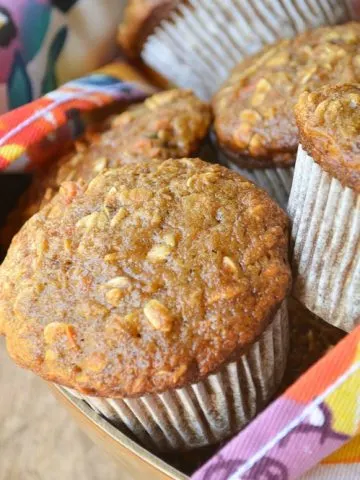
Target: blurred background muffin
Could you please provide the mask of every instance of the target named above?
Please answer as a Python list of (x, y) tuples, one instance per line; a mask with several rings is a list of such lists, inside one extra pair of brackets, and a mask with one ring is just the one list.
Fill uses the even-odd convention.
[[(201, 0), (174, 1), (166, 0), (144, 0), (140, 2), (133, 0), (129, 2), (125, 23), (120, 26), (119, 43), (131, 55), (140, 54), (144, 62), (176, 85), (193, 89), (202, 98), (209, 99), (226, 78), (233, 67), (245, 57), (255, 54), (265, 46), (282, 38), (290, 38), (306, 30), (324, 25), (331, 25), (349, 20), (353, 13), (347, 0), (325, 0), (321, 2), (311, 2), (307, 0), (294, 0), (286, 2), (276, 0), (269, 2), (250, 0), (211, 1)], [(140, 49), (132, 44), (131, 39), (140, 38)], [(146, 18), (150, 19), (144, 24)]]
[(291, 187), (292, 178), (299, 138), (293, 109), (301, 93), (305, 91), (312, 91), (321, 85), (360, 81), (360, 23), (352, 22), (340, 26), (319, 28), (305, 33), (291, 40), (283, 40), (242, 62), (234, 69), (229, 78), (213, 98), (213, 106), (215, 119), (214, 128), (218, 146), (221, 150), (220, 161), (234, 168), (266, 189), (282, 206), (286, 206)]
[(126, 5), (122, 22), (119, 26), (117, 38), (120, 46), (129, 58), (139, 58), (144, 44), (150, 34), (151, 35), (162, 20), (168, 18), (169, 14), (179, 5), (181, 0), (129, 0)]
[(312, 311), (328, 322), (346, 331), (350, 331), (360, 323), (360, 303), (359, 299), (360, 281), (360, 89), (358, 84), (347, 85), (326, 86), (312, 93), (304, 92), (296, 106), (296, 117), (300, 135), (300, 145), (295, 169), (294, 182), (288, 209), (293, 222), (292, 237), (294, 243), (293, 252), (293, 261), (295, 277), (294, 295)]
[[(217, 442), (238, 431), (268, 402), (279, 386), (285, 369), (288, 349), (288, 324), (285, 298), (290, 288), (290, 271), (287, 258), (288, 236), (286, 215), (266, 193), (236, 173), (218, 165), (212, 165), (197, 159), (155, 160), (103, 171), (88, 184), (64, 182), (57, 196), (29, 220), (14, 239), (0, 270), (0, 331), (5, 334), (8, 352), (16, 362), (47, 379), (72, 388), (85, 395), (88, 402), (114, 421), (122, 422), (143, 442), (159, 449), (186, 449)], [(109, 398), (102, 401), (91, 396)]]

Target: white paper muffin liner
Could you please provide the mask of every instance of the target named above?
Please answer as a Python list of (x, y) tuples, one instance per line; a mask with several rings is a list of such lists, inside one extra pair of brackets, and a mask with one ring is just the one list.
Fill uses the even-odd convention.
[(262, 188), (284, 209), (286, 209), (291, 189), (294, 171), (294, 167), (280, 168), (267, 168), (263, 169), (259, 168), (246, 169), (239, 166), (234, 162), (228, 159), (223, 153), (219, 152), (218, 155), (219, 164), (220, 163), (237, 172), (241, 175), (247, 178)]
[(193, 89), (202, 99), (209, 99), (227, 77), (232, 68), (242, 59), (261, 50), (265, 44), (272, 43), (282, 38), (289, 38), (308, 29), (326, 25), (331, 25), (351, 19), (350, 0), (189, 0), (187, 5), (180, 5), (176, 11), (172, 13), (169, 19), (164, 21), (147, 40), (142, 53), (143, 60), (149, 65), (178, 86)]
[(342, 186), (340, 182), (322, 169), (300, 146), (294, 175), (293, 186), (289, 200), (288, 211), (292, 220), (293, 262), (295, 279), (294, 284), (294, 296), (304, 304), (311, 311), (329, 323), (346, 331), (351, 331), (355, 325), (360, 324), (360, 198), (352, 189)]
[(286, 301), (284, 301), (274, 317), (273, 321), (248, 352), (235, 361), (226, 365), (217, 373), (209, 375), (205, 380), (182, 388), (170, 390), (160, 394), (150, 394), (135, 398), (114, 399), (92, 397), (67, 389), (74, 395), (84, 400), (96, 411), (120, 427), (124, 426), (133, 433), (138, 440), (146, 446), (164, 451), (177, 449), (186, 450), (218, 442), (233, 435), (246, 425), (271, 398), (281, 382), (285, 370), (289, 343), (288, 318)]

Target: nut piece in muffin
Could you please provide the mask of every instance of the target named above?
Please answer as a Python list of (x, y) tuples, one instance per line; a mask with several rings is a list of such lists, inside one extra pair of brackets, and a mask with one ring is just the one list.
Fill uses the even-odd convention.
[(124, 18), (118, 29), (118, 42), (122, 49), (130, 58), (139, 57), (143, 46), (147, 38), (155, 29), (160, 23), (164, 19), (173, 11), (180, 2), (180, 0), (129, 0), (124, 13)]
[(338, 26), (321, 28), (307, 32), (293, 39), (281, 41), (239, 64), (234, 70), (225, 84), (214, 97), (213, 102), (215, 118), (215, 130), (218, 142), (222, 150), (237, 164), (245, 168), (287, 167), (294, 164), (298, 141), (298, 132), (293, 111), (294, 106), (302, 92), (314, 90), (325, 84), (331, 84), (360, 81), (360, 24), (355, 22)]
[(294, 287), (294, 295), (314, 313), (328, 322), (348, 332), (360, 322), (359, 286), (360, 278), (360, 88), (358, 84), (343, 84), (345, 85), (326, 86), (314, 92), (303, 92), (295, 109), (301, 144), (299, 148), (292, 191), (289, 201), (289, 211), (293, 221), (292, 237), (294, 242), (293, 259), (296, 281)]
[(13, 241), (7, 256), (0, 269), (0, 329), (6, 336), (9, 353), (16, 362), (48, 379), (94, 395), (114, 397), (131, 396), (162, 391), (200, 380), (249, 348), (265, 330), (289, 290), (290, 272), (287, 260), (287, 217), (265, 192), (234, 172), (218, 165), (211, 165), (197, 159), (146, 162), (103, 171), (86, 186), (66, 181), (54, 199), (28, 221)]
[(211, 121), (211, 114), (209, 105), (201, 101), (189, 90), (174, 89), (153, 95), (143, 103), (133, 107), (115, 118), (110, 129), (102, 134), (91, 134), (76, 143), (77, 152), (63, 157), (46, 171), (37, 175), (32, 184), (21, 200), (18, 209), (10, 216), (6, 228), (2, 231), (3, 244), (8, 244), (14, 234), (26, 220), (48, 202), (58, 190), (62, 181), (79, 180), (89, 181), (103, 169), (109, 167), (117, 167), (124, 164), (135, 163), (153, 158), (165, 159), (170, 158), (179, 158), (196, 154), (206, 135)]

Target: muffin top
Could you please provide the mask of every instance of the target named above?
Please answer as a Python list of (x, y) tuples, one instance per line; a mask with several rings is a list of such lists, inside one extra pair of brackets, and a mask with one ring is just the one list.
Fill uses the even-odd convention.
[(350, 187), (360, 194), (360, 86), (351, 84), (332, 86), (326, 86), (311, 93), (303, 92), (295, 108), (296, 119), (299, 130), (300, 141), (304, 148), (323, 169), (336, 178), (345, 186)]
[(129, 57), (139, 57), (144, 44), (149, 35), (153, 32), (163, 19), (167, 18), (171, 12), (180, 2), (180, 0), (129, 0), (125, 9), (124, 18), (118, 29), (118, 43)]
[(290, 273), (287, 258), (287, 217), (266, 193), (244, 178), (226, 168), (198, 160), (182, 159), (163, 161), (155, 160), (103, 171), (86, 187), (83, 183), (65, 182), (53, 200), (29, 220), (14, 239), (0, 270), (0, 331), (6, 335), (9, 353), (17, 363), (34, 371), (45, 378), (93, 395), (113, 397), (129, 396), (162, 391), (198, 380), (243, 352), (264, 330), (289, 289)]
[[(321, 28), (307, 32), (291, 40), (284, 40), (269, 47), (253, 57), (247, 59), (236, 67), (228, 80), (214, 97), (213, 102), (215, 117), (215, 130), (219, 144), (227, 154), (245, 166), (263, 167), (275, 165), (285, 166), (294, 164), (298, 141), (298, 134), (293, 109), (302, 91), (312, 91), (325, 84), (333, 84), (360, 81), (360, 23), (353, 22), (341, 26)], [(246, 159), (249, 154), (252, 158)]]

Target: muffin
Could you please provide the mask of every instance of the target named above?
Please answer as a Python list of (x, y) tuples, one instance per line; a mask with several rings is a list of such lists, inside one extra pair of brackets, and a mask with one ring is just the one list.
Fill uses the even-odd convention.
[(360, 303), (359, 299), (360, 281), (360, 91), (359, 85), (344, 84), (346, 85), (326, 86), (312, 93), (304, 92), (301, 96), (295, 110), (301, 144), (299, 148), (293, 184), (288, 209), (292, 219), (293, 261), (295, 276), (294, 295), (313, 312), (326, 321), (346, 331), (350, 331), (360, 323)]
[(124, 13), (124, 17), (118, 29), (118, 43), (129, 58), (139, 58), (143, 45), (147, 38), (155, 29), (163, 19), (168, 18), (169, 15), (180, 2), (180, 0), (128, 0)]
[(201, 98), (209, 99), (227, 77), (232, 68), (241, 60), (260, 51), (265, 45), (273, 43), (282, 38), (290, 38), (309, 29), (344, 22), (352, 18), (348, 0), (324, 0), (320, 1), (294, 0), (285, 1), (279, 0), (266, 1), (246, 0), (209, 1), (203, 0), (177, 1), (178, 5), (149, 36), (144, 45), (141, 55), (146, 63), (176, 85), (193, 89)]
[(291, 40), (283, 40), (239, 64), (234, 70), (225, 84), (214, 97), (213, 104), (215, 119), (214, 128), (218, 144), (223, 154), (221, 160), (230, 166), (240, 169), (240, 172), (267, 190), (282, 206), (286, 205), (291, 186), (293, 171), (299, 138), (293, 108), (302, 91), (312, 91), (325, 84), (331, 84), (360, 81), (360, 23), (353, 22), (341, 26), (321, 28), (307, 32)]
[(9, 354), (19, 365), (32, 370), (47, 380), (67, 386), (115, 423), (124, 425), (146, 445), (159, 449), (187, 449), (216, 442), (231, 435), (244, 426), (271, 397), (280, 383), (285, 368), (288, 345), (288, 325), (285, 298), (290, 286), (290, 271), (287, 258), (287, 217), (265, 192), (236, 173), (218, 165), (209, 164), (198, 159), (156, 160), (103, 171), (87, 185), (66, 181), (52, 201), (29, 220), (14, 239), (0, 270), (0, 331), (5, 334)]
[(112, 128), (102, 134), (94, 133), (88, 134), (80, 141), (76, 143), (76, 153), (72, 153), (63, 157), (48, 169), (37, 175), (28, 191), (20, 201), (17, 209), (10, 217), (1, 235), (3, 244), (8, 245), (14, 235), (21, 225), (51, 199), (58, 190), (61, 182), (71, 180), (80, 180), (89, 181), (99, 173), (105, 167), (116, 167), (124, 164), (141, 162), (147, 159), (156, 158), (164, 159), (171, 158), (179, 158), (196, 154), (207, 134), (211, 119), (210, 106), (199, 100), (191, 91), (175, 89), (153, 95), (141, 104), (133, 107), (116, 117), (112, 123)]

